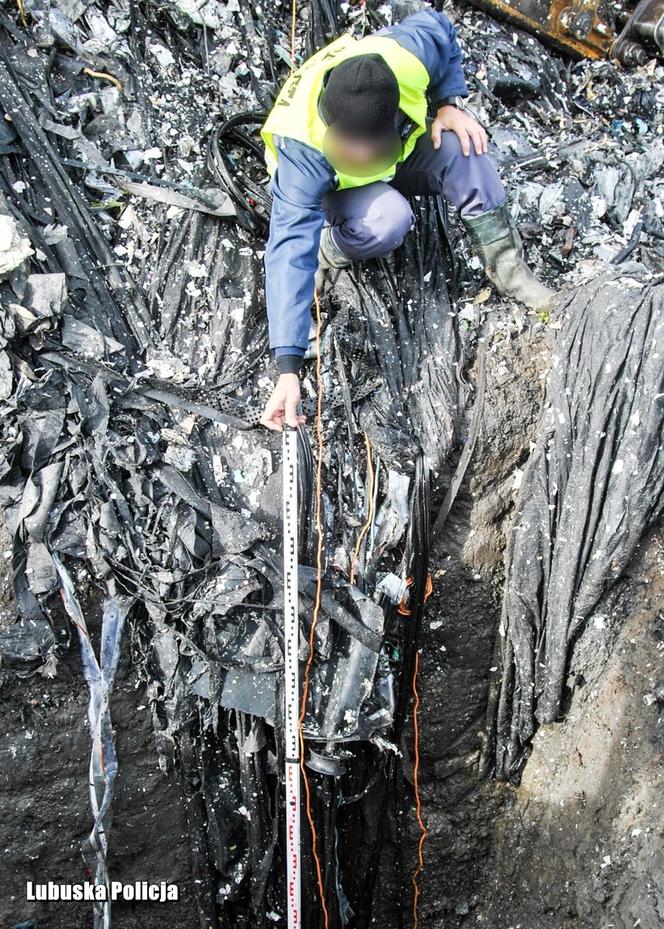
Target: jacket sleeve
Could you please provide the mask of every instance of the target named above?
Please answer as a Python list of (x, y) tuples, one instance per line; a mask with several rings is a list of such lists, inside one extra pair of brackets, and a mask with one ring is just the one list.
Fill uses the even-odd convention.
[(315, 275), (318, 265), (318, 248), (325, 214), (322, 208), (322, 199), (335, 185), (335, 174), (328, 162), (315, 150), (292, 139), (277, 136), (277, 168), (272, 181), (271, 191), (273, 199), (268, 240), (265, 254), (266, 294), (270, 348), (274, 349), (280, 372), (299, 370), (299, 363), (308, 345)]
[(450, 96), (468, 96), (468, 89), (465, 80), (462, 66), (463, 54), (457, 39), (457, 30), (445, 14), (431, 10), (425, 10), (407, 17), (400, 23), (380, 30), (377, 34), (392, 38), (421, 61), (429, 74), (430, 81), (427, 94), (432, 103), (436, 105), (444, 98)]

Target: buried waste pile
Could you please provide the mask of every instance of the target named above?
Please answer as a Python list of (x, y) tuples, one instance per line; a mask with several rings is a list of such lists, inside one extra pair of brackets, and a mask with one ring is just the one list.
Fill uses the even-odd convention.
[[(56, 677), (69, 619), (80, 640), (82, 669), (89, 691), (91, 833), (83, 851), (90, 875), (107, 882), (114, 789), (124, 759), (115, 749), (111, 701), (121, 647), (128, 639), (147, 692), (161, 768), (179, 777), (187, 809), (200, 925), (261, 928), (284, 924), (281, 477), (281, 439), (257, 424), (276, 372), (268, 350), (262, 266), (270, 204), (255, 131), (290, 65), (290, 5), (245, 3), (56, 3), (0, 6), (0, 312), (0, 496), (9, 533), (16, 616), (0, 633), (2, 675)], [(412, 691), (430, 582), (429, 557), (449, 513), (486, 413), (484, 383), (488, 338), (511, 320), (479, 275), (479, 263), (442, 200), (415, 200), (416, 228), (392, 257), (340, 272), (322, 299), (320, 364), (305, 362), (304, 405), (309, 424), (298, 432), (301, 659), (306, 660), (319, 576), (322, 582), (304, 730), (312, 815), (330, 928), (412, 925), (414, 868)], [(501, 680), (489, 701), (489, 739), (482, 763), (485, 773), (517, 781), (537, 724), (561, 718), (566, 664), (578, 633), (602, 593), (621, 576), (643, 533), (661, 516), (664, 498), (662, 320), (664, 293), (663, 66), (655, 59), (630, 72), (613, 63), (563, 60), (532, 37), (471, 9), (450, 6), (465, 53), (472, 108), (487, 126), (533, 266), (562, 293), (547, 323), (555, 348), (536, 440), (522, 480), (507, 548), (500, 642)], [(300, 60), (342, 29), (378, 28), (419, 4), (350, 5), (311, 0), (299, 4), (296, 27)], [(310, 831), (305, 825), (303, 920), (308, 929), (324, 925)], [(82, 605), (91, 587), (102, 598), (101, 627), (93, 629)], [(94, 925), (109, 925), (110, 906), (95, 904)]]

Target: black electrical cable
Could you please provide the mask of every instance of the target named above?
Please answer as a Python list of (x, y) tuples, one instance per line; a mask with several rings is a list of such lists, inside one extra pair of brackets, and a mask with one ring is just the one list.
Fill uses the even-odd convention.
[(260, 143), (255, 140), (247, 127), (254, 128), (264, 122), (267, 114), (254, 112), (242, 112), (218, 124), (213, 130), (208, 141), (207, 158), (208, 169), (226, 191), (238, 208), (238, 223), (244, 228), (262, 238), (267, 237), (271, 204), (271, 197), (267, 190), (267, 175), (260, 181), (254, 180), (249, 173), (246, 159), (242, 164), (242, 171), (232, 152), (232, 148), (238, 148), (262, 164), (265, 157)]

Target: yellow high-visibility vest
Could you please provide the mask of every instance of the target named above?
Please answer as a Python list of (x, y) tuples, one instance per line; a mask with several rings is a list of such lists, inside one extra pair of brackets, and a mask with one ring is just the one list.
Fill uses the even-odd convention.
[(400, 98), (399, 107), (414, 124), (398, 158), (393, 164), (378, 174), (368, 177), (356, 177), (337, 172), (339, 189), (363, 186), (379, 180), (389, 180), (394, 176), (397, 165), (411, 153), (419, 136), (425, 132), (427, 107), (426, 92), (429, 82), (429, 75), (423, 64), (415, 55), (403, 48), (395, 40), (384, 36), (372, 35), (359, 39), (345, 34), (309, 58), (302, 66), (289, 77), (280, 92), (261, 130), (261, 135), (265, 145), (265, 158), (269, 174), (274, 174), (277, 164), (277, 152), (273, 135), (284, 136), (297, 140), (323, 153), (323, 138), (327, 127), (318, 112), (318, 102), (325, 74), (336, 65), (350, 58), (366, 54), (379, 54), (394, 74), (399, 86)]

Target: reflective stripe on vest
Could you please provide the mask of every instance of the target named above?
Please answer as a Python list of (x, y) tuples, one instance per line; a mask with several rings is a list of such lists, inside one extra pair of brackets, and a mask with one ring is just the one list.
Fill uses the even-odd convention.
[(374, 35), (357, 40), (346, 33), (309, 58), (285, 83), (261, 130), (261, 135), (265, 145), (265, 159), (270, 175), (276, 170), (277, 158), (274, 136), (285, 136), (306, 144), (323, 153), (322, 143), (326, 127), (318, 112), (318, 100), (326, 72), (346, 59), (365, 54), (379, 54), (394, 73), (399, 85), (401, 110), (414, 123), (414, 127), (406, 140), (399, 158), (389, 167), (377, 175), (366, 177), (354, 177), (337, 172), (339, 189), (362, 186), (380, 180), (390, 180), (394, 175), (397, 164), (411, 153), (419, 136), (425, 131), (427, 106), (426, 93), (429, 82), (429, 75), (421, 61), (391, 38)]

